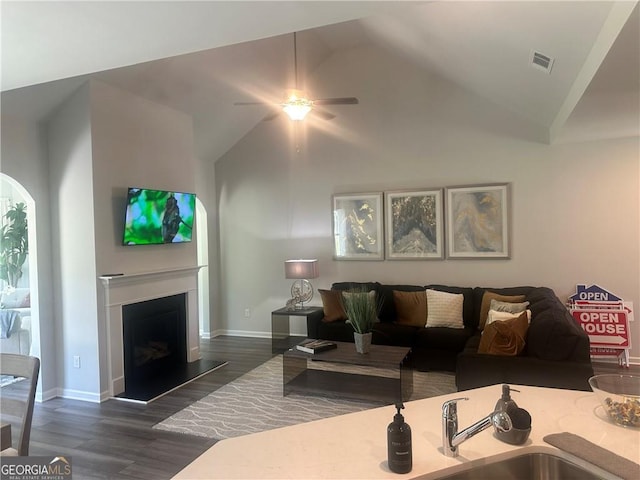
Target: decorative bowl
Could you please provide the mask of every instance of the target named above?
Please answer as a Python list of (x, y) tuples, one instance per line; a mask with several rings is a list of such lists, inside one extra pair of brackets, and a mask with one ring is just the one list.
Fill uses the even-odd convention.
[(611, 374), (603, 374), (594, 376), (589, 379), (589, 383), (592, 389), (596, 394), (609, 418), (615, 423), (619, 425), (630, 427), (640, 428), (640, 376), (633, 375)]

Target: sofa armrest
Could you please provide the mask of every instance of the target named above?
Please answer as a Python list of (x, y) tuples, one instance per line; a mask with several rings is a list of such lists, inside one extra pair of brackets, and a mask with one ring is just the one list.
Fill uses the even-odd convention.
[(318, 329), (319, 324), (323, 319), (325, 315), (323, 310), (319, 310), (312, 313), (307, 316), (307, 334), (308, 338), (319, 338), (319, 327)]

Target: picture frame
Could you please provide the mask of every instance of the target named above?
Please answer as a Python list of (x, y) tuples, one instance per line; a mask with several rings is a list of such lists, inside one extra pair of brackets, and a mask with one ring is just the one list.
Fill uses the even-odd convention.
[(440, 260), (444, 258), (443, 200), (443, 189), (426, 189), (424, 190), (398, 191), (385, 192), (384, 204), (385, 208), (385, 246), (386, 258), (390, 260), (428, 260), (435, 259)]
[(446, 188), (447, 244), (447, 257), (452, 259), (459, 258), (499, 258), (506, 259), (510, 258), (510, 184), (491, 184), (456, 187), (450, 187)]
[(334, 260), (384, 260), (383, 219), (383, 195), (380, 191), (376, 193), (365, 193), (339, 194), (333, 195), (333, 222)]

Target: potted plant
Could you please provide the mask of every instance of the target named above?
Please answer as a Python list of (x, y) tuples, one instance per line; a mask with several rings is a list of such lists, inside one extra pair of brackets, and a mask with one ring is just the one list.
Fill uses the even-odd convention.
[(2, 226), (0, 230), (0, 279), (5, 280), (10, 287), (16, 287), (23, 273), (22, 268), (26, 260), (28, 253), (28, 238), (27, 215), (25, 203), (20, 202), (10, 208), (4, 216)]
[(375, 291), (368, 291), (361, 289), (343, 292), (343, 301), (345, 312), (348, 318), (347, 322), (354, 328), (354, 341), (357, 353), (369, 353), (372, 336), (373, 324), (377, 320), (378, 308)]

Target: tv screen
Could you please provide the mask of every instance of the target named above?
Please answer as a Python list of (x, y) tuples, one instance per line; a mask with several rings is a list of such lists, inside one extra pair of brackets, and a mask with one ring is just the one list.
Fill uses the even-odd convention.
[(192, 240), (195, 210), (195, 194), (139, 188), (129, 188), (128, 191), (123, 240), (123, 245), (141, 245), (188, 242)]

